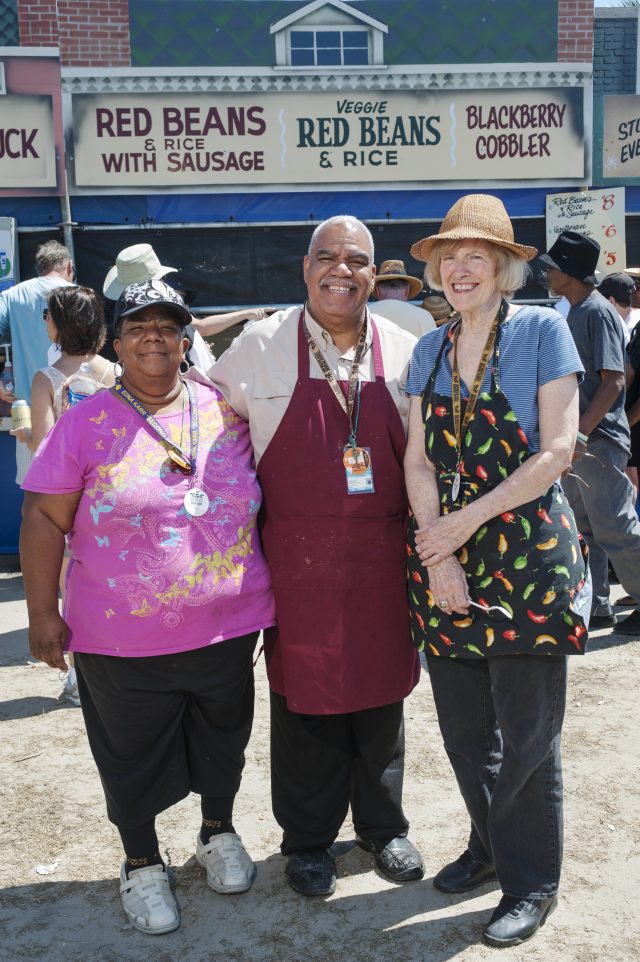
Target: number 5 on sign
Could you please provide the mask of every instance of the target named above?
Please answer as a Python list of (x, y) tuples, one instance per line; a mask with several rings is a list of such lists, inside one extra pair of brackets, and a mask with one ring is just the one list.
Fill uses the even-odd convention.
[(626, 261), (625, 222), (625, 189), (621, 187), (564, 194), (556, 194), (546, 195), (546, 223), (548, 248), (552, 245), (559, 234), (565, 230), (573, 230), (590, 236), (600, 244), (601, 250), (597, 268), (602, 278), (608, 274), (624, 270), (627, 265)]

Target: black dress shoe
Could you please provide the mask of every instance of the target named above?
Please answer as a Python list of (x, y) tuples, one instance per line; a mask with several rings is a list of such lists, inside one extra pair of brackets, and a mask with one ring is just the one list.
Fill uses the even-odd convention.
[(288, 856), (285, 872), (290, 886), (298, 893), (305, 896), (324, 896), (334, 894), (336, 887), (336, 869), (335, 860), (328, 850), (322, 849), (315, 849), (293, 853)]
[(411, 842), (404, 836), (397, 836), (387, 841), (356, 838), (357, 844), (366, 850), (374, 853), (375, 864), (383, 875), (395, 882), (401, 882), (421, 879), (424, 875), (424, 868), (421, 854)]
[(636, 608), (632, 613), (623, 619), (618, 621), (615, 630), (616, 634), (631, 635), (640, 638), (640, 609)]
[(433, 879), (433, 886), (443, 892), (450, 894), (456, 894), (468, 892), (490, 881), (494, 881), (497, 877), (493, 864), (489, 864), (479, 861), (467, 850), (455, 861), (446, 865)]
[(589, 621), (589, 628), (595, 630), (616, 626), (617, 620), (616, 615), (612, 612), (601, 614), (592, 614)]
[(535, 933), (545, 922), (547, 918), (557, 907), (557, 895), (547, 899), (529, 900), (519, 899), (508, 896), (503, 896), (490, 921), (484, 932), (483, 939), (485, 943), (497, 947), (507, 947), (519, 944), (532, 937)]

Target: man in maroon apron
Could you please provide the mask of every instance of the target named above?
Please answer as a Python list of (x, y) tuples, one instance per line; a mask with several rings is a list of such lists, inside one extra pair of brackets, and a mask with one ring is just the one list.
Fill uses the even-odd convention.
[(350, 807), (359, 845), (373, 852), (378, 869), (397, 882), (423, 877), (422, 856), (406, 837), (409, 828), (401, 807), (404, 756), (403, 701), (418, 681), (419, 664), (411, 644), (407, 601), (404, 532), (408, 510), (402, 467), (408, 404), (402, 390), (415, 339), (389, 321), (369, 315), (366, 304), (372, 290), (375, 271), (373, 242), (367, 227), (352, 217), (335, 217), (315, 230), (303, 268), (309, 298), (305, 306), (284, 310), (247, 328), (208, 373), (234, 409), (249, 421), (263, 495), (262, 538), (275, 592), (278, 627), (265, 634), (265, 651), (271, 694), (271, 770), (274, 814), (283, 831), (282, 853), (286, 855), (288, 883), (302, 895), (328, 895), (335, 890), (335, 863), (330, 850)]

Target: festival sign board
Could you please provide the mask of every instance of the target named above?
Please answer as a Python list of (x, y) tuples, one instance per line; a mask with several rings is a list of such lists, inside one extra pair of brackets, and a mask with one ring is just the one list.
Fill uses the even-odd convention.
[(593, 238), (600, 244), (601, 250), (597, 268), (603, 276), (624, 270), (626, 263), (625, 207), (625, 190), (621, 187), (570, 193), (552, 194), (546, 196), (546, 220), (547, 250), (552, 246), (559, 234), (566, 230), (572, 230)]
[(147, 94), (143, 95), (77, 94), (72, 97), (75, 181), (78, 188), (135, 188), (279, 184), (323, 184), (377, 182), (485, 181), (579, 179), (585, 176), (583, 94), (582, 88), (541, 88), (444, 91), (327, 92), (234, 94), (230, 93)]
[(603, 110), (603, 140), (602, 173), (607, 179), (618, 178), (627, 180), (640, 177), (640, 95), (621, 95), (617, 96), (605, 96)]
[(0, 49), (0, 63), (4, 77), (4, 85), (0, 94), (0, 196), (26, 196), (59, 195), (65, 191), (64, 146), (61, 95), (60, 63), (57, 51), (47, 48), (4, 48)]

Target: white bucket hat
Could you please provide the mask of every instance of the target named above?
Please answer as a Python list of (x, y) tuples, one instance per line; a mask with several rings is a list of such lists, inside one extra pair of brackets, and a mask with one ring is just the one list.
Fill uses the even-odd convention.
[(109, 299), (115, 301), (129, 285), (163, 277), (168, 273), (177, 271), (176, 268), (162, 265), (151, 245), (146, 243), (131, 246), (124, 249), (117, 255), (116, 263), (107, 273), (103, 286), (103, 294)]

